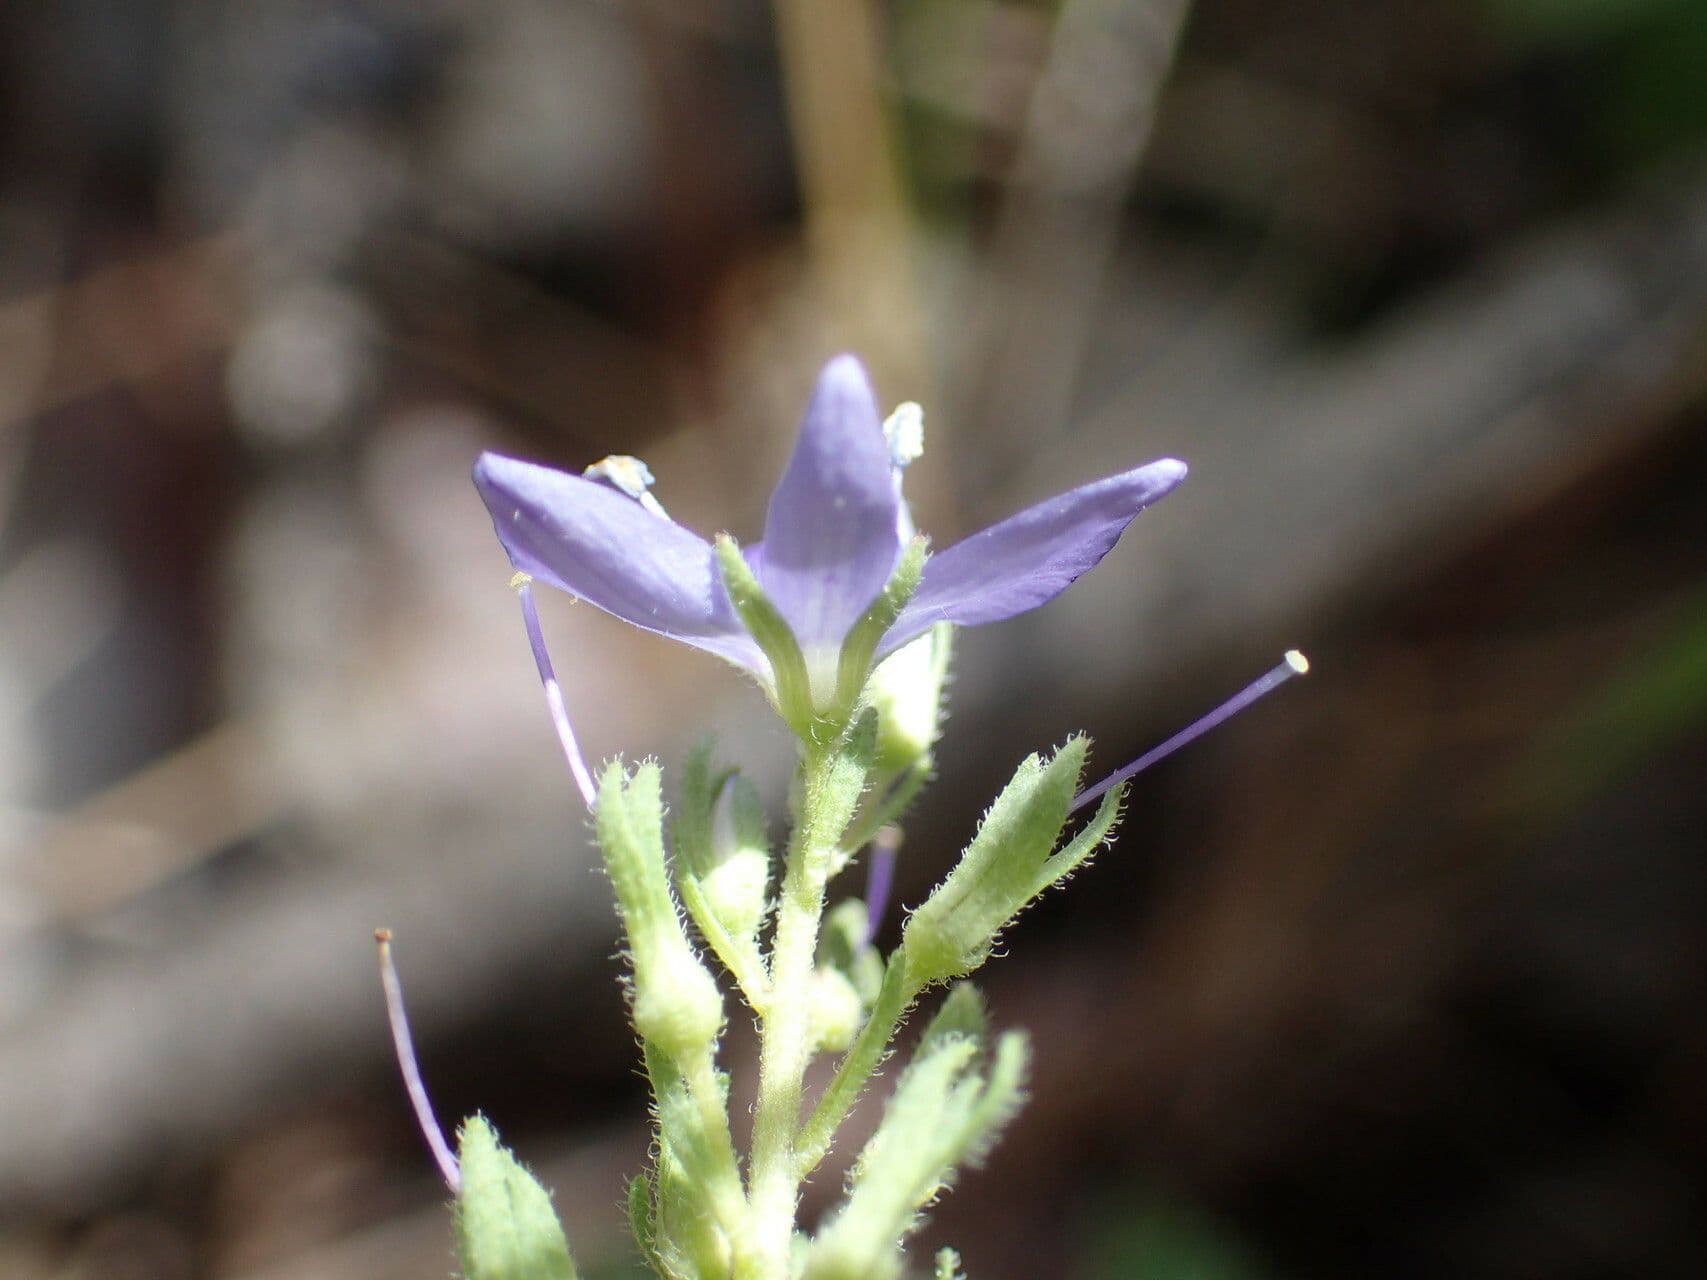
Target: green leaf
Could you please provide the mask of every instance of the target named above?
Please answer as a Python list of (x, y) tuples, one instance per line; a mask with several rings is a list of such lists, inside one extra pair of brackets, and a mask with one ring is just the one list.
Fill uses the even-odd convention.
[(901, 1273), (900, 1241), (912, 1222), (922, 1191), (938, 1186), (942, 1173), (941, 1127), (958, 1083), (976, 1058), (977, 1046), (967, 1041), (953, 1041), (915, 1058), (902, 1075), (877, 1130), (864, 1149), (852, 1175), (852, 1189), (846, 1203), (824, 1224), (808, 1256), (805, 1280), (889, 1280)]
[(553, 1209), (549, 1194), (498, 1140), (495, 1132), (485, 1119), (477, 1115), (464, 1123), (459, 1135), (461, 1182), (455, 1213), (459, 1251), (466, 1280), (575, 1280), (577, 1273), (570, 1256), (565, 1234)]
[(890, 959), (864, 1026), (815, 1105), (796, 1142), (797, 1173), (805, 1178), (827, 1154), (833, 1137), (884, 1056), (896, 1030), (917, 992), (908, 986), (904, 958), (898, 951)]
[(983, 996), (973, 984), (964, 981), (955, 983), (926, 1028), (920, 1043), (919, 1053), (926, 1053), (951, 1038), (958, 1038), (982, 1046), (988, 1034), (988, 1014)]

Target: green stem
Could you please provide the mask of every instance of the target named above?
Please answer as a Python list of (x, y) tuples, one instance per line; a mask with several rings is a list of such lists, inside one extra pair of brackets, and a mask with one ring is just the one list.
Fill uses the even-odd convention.
[(837, 1070), (802, 1129), (795, 1145), (795, 1176), (801, 1179), (808, 1177), (828, 1152), (835, 1134), (879, 1065), (903, 1016), (919, 994), (917, 988), (907, 977), (904, 952), (898, 951), (892, 955), (876, 1000), (861, 1032), (838, 1065)]
[(900, 816), (909, 806), (929, 779), (934, 763), (927, 758), (916, 763), (904, 772), (898, 781), (891, 784), (880, 779), (874, 790), (875, 794), (870, 803), (864, 807), (841, 842), (841, 857), (837, 860), (844, 864), (875, 838), (880, 829)]
[(709, 1052), (696, 1058), (683, 1074), (684, 1082), (697, 1111), (702, 1128), (717, 1164), (719, 1175), (705, 1188), (712, 1211), (729, 1240), (734, 1260), (733, 1276), (762, 1275), (753, 1270), (757, 1263), (751, 1222), (729, 1124), (723, 1092), (717, 1083), (712, 1056)]
[(681, 1119), (692, 1132), (667, 1132), (663, 1135), (702, 1172), (693, 1182), (706, 1209), (729, 1243), (734, 1276), (758, 1280), (752, 1225), (745, 1198), (722, 1091), (718, 1086), (712, 1052), (694, 1055), (685, 1063), (674, 1061), (650, 1042), (641, 1043), (645, 1065), (660, 1107), (660, 1120), (666, 1129), (671, 1109), (665, 1105), (665, 1095), (678, 1090), (685, 1094), (691, 1111)]
[(795, 1154), (805, 1071), (811, 1054), (810, 991), (829, 868), (842, 834), (837, 821), (825, 814), (825, 786), (836, 763), (835, 751), (809, 748), (802, 766), (799, 823), (790, 842), (771, 952), (770, 999), (763, 1017), (759, 1088), (751, 1152), (750, 1208), (765, 1276), (779, 1280), (787, 1275), (799, 1184)]

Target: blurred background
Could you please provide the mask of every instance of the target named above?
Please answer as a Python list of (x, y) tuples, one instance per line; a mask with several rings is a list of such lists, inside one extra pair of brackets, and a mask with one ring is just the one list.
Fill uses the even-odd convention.
[[(452, 1271), (445, 1199), (396, 1081), (371, 948), (373, 926), (393, 926), (426, 1074), (447, 1120), (482, 1109), (556, 1189), (580, 1257), (597, 1278), (633, 1274), (618, 1220), (624, 1176), (644, 1159), (644, 1099), (616, 982), (614, 913), (549, 728), (499, 549), (466, 475), (487, 446), (576, 469), (610, 452), (643, 455), (679, 521), (752, 539), (819, 361), (842, 348), (867, 357), (884, 403), (924, 402), (928, 451), (908, 477), (915, 512), (940, 545), (1061, 488), (1168, 453), (1192, 462), (1191, 482), (1141, 520), (1097, 573), (1040, 614), (962, 635), (939, 779), (908, 824), (900, 898), (919, 902), (1019, 757), (1084, 728), (1109, 767), (1184, 724), (1298, 644), (1316, 672), (1139, 782), (1121, 846), (1027, 918), (985, 977), (999, 1020), (1037, 1035), (1036, 1099), (989, 1163), (948, 1197), (921, 1242), (960, 1244), (973, 1278), (1692, 1277), (1707, 1245), (1707, 73), (1707, 5), (1694, 0), (966, 0), (55, 0), (5, 9), (0, 74), (0, 1273), (10, 1280), (398, 1280)], [(776, 793), (789, 750), (754, 689), (723, 665), (554, 598), (546, 619), (587, 751), (678, 761), (706, 725)]]

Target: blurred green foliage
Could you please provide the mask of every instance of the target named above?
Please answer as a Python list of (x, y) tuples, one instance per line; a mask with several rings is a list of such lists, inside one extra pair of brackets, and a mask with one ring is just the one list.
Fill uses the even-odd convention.
[(1707, 139), (1707, 4), (1699, 0), (1485, 0), (1502, 35), (1516, 46), (1546, 53), (1581, 56), (1584, 94), (1591, 98), (1588, 115), (1597, 127), (1600, 145), (1608, 160), (1637, 163)]
[(1539, 818), (1567, 816), (1641, 762), (1707, 719), (1707, 587), (1668, 608), (1645, 642), (1638, 645), (1604, 683), (1590, 691), (1525, 763), (1515, 792), (1526, 815)]
[(1202, 1212), (1178, 1203), (1137, 1193), (1104, 1203), (1093, 1225), (1081, 1272), (1085, 1280), (1263, 1280), (1268, 1273), (1230, 1234), (1227, 1228)]

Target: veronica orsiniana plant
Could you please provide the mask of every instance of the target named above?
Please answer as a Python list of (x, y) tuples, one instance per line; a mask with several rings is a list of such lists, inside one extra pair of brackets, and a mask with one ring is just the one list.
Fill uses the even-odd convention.
[[(874, 943), (900, 838), (895, 822), (931, 773), (953, 629), (1010, 618), (1050, 601), (1101, 560), (1136, 516), (1183, 480), (1185, 465), (1168, 458), (1069, 490), (935, 554), (916, 532), (902, 493), (902, 473), (923, 447), (920, 409), (906, 403), (883, 421), (862, 365), (846, 355), (825, 366), (768, 509), (763, 541), (742, 547), (726, 534), (709, 541), (670, 520), (641, 461), (618, 454), (575, 475), (488, 453), (474, 475), (514, 569), (525, 625), (565, 756), (593, 820), (626, 935), (630, 1004), (654, 1101), (654, 1162), (631, 1183), (628, 1200), (637, 1245), (654, 1273), (677, 1280), (892, 1280), (907, 1273), (906, 1242), (958, 1170), (982, 1157), (1023, 1100), (1028, 1047), (1021, 1032), (993, 1033), (979, 994), (967, 981), (1018, 913), (1109, 841), (1129, 777), (1305, 668), (1296, 653), (1226, 705), (1097, 786), (1081, 790), (1087, 740), (1075, 736), (1050, 756), (1030, 755), (990, 807), (952, 872), (904, 922), (899, 944), (885, 955)], [(595, 777), (581, 756), (531, 595), (534, 580), (739, 666), (757, 681), (799, 743), (789, 838), (775, 851), (755, 788), (704, 747), (685, 762), (668, 822), (660, 766), (612, 761)], [(564, 1233), (545, 1193), (477, 1116), (462, 1127), (458, 1154), (440, 1137), (411, 1055), (389, 949), (381, 945), (390, 1008), (409, 1093), (457, 1202), (458, 1244), (468, 1280), (557, 1280), (575, 1275)], [(895, 1080), (880, 1123), (855, 1160), (843, 1200), (809, 1233), (797, 1219), (800, 1194), (920, 998), (937, 986), (949, 989)], [(750, 1149), (738, 1152), (729, 1115), (730, 1081), (718, 1062), (730, 994), (756, 1015), (761, 1050)], [(866, 894), (828, 908), (830, 883), (864, 852), (870, 861)], [(837, 1059), (829, 1084), (808, 1098), (806, 1070), (822, 1054)], [(931, 1274), (960, 1277), (958, 1254), (943, 1249)], [(1075, 826), (1074, 811), (1095, 800), (1095, 812)]]

